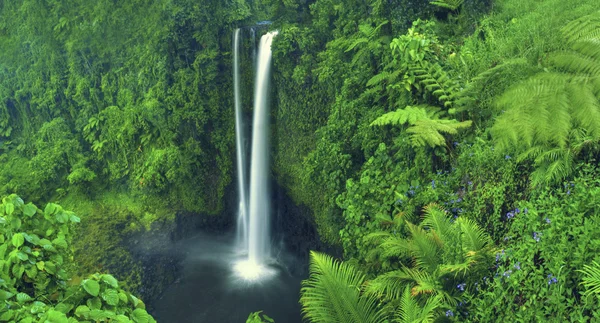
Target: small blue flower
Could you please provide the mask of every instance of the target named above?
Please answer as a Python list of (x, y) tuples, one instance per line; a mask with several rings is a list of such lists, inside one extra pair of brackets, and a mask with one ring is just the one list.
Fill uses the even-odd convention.
[(507, 160), (511, 159), (511, 156), (507, 155), (505, 155), (505, 159)]
[(468, 181), (467, 185), (468, 183), (468, 186), (472, 186), (473, 184), (473, 182), (472, 181)]
[(507, 219), (509, 219), (509, 220), (513, 218), (514, 217), (514, 213), (512, 212), (508, 212), (506, 215)]
[(435, 180), (432, 180), (431, 183), (432, 188), (435, 189)]
[(447, 310), (445, 314), (447, 318), (448, 317), (453, 317), (454, 315), (454, 314), (451, 310)]
[(555, 275), (550, 274), (546, 277), (548, 278), (548, 285), (550, 285), (554, 283), (557, 283), (557, 278), (553, 276)]
[(524, 208), (523, 211), (524, 214), (527, 214), (528, 212), (528, 208)]
[(464, 283), (459, 284), (457, 285), (457, 289), (458, 289), (462, 292), (463, 292), (466, 286), (466, 284)]
[(519, 214), (520, 213), (520, 209), (518, 208), (516, 208), (515, 211), (516, 214)]
[(512, 273), (512, 270), (507, 270), (509, 271), (505, 271), (503, 274), (504, 277), (509, 278), (511, 273)]
[(520, 270), (521, 269), (520, 264), (520, 262), (517, 262), (514, 266), (515, 269)]
[(546, 217), (545, 220), (546, 223), (549, 224), (551, 223), (551, 220), (550, 219)]
[(459, 197), (456, 201), (458, 203), (462, 202), (463, 200), (463, 199)]
[(533, 239), (537, 241), (535, 242), (539, 242), (541, 238), (541, 233), (535, 232), (533, 234)]
[(570, 189), (568, 189), (566, 193), (568, 195), (572, 194), (571, 193)]

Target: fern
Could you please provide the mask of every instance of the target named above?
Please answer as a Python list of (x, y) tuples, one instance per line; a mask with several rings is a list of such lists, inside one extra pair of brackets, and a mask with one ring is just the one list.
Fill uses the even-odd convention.
[(378, 307), (377, 299), (372, 295), (361, 294), (361, 288), (365, 279), (365, 275), (351, 266), (335, 260), (329, 256), (311, 251), (310, 278), (302, 282), (300, 302), (304, 316), (312, 322), (343, 322), (356, 323), (369, 322), (378, 323), (383, 321), (384, 311)]
[(422, 147), (427, 146), (431, 147), (442, 146), (446, 143), (446, 139), (443, 134), (456, 135), (458, 130), (470, 127), (473, 122), (467, 121), (460, 122), (456, 120), (440, 119), (442, 113), (440, 108), (427, 105), (421, 105), (419, 106), (408, 106), (402, 109), (387, 113), (379, 117), (371, 123), (371, 126), (396, 125), (410, 125), (406, 131), (411, 134), (410, 139), (413, 147)]
[(560, 182), (571, 174), (579, 154), (583, 148), (600, 141), (600, 12), (576, 20), (563, 28), (564, 37), (571, 45), (571, 50), (556, 52), (550, 55), (548, 61), (553, 71), (539, 73), (509, 90), (498, 99), (497, 105), (506, 112), (497, 119), (492, 129), (492, 133), (500, 149), (507, 151), (517, 151), (520, 160), (532, 160), (537, 169), (531, 174), (531, 182), (534, 186)]
[(406, 287), (400, 301), (400, 305), (399, 309), (396, 313), (396, 317), (394, 322), (401, 323), (409, 323), (418, 322), (423, 323), (434, 322), (437, 317), (436, 310), (442, 306), (441, 297), (434, 297), (428, 298), (425, 305), (421, 307), (416, 300), (412, 297), (408, 287)]
[(445, 8), (452, 10), (456, 10), (464, 1), (465, 0), (436, 0), (434, 1), (430, 1), (430, 4)]
[(597, 295), (600, 299), (600, 266), (597, 262), (593, 261), (591, 266), (589, 265), (584, 265), (584, 269), (578, 271), (584, 274), (584, 277), (581, 283), (588, 289), (584, 293), (584, 295)]
[(458, 84), (451, 78), (448, 75), (438, 63), (433, 64), (427, 61), (422, 61), (412, 66), (411, 71), (426, 90), (435, 96), (446, 109), (453, 105), (456, 94), (458, 91)]

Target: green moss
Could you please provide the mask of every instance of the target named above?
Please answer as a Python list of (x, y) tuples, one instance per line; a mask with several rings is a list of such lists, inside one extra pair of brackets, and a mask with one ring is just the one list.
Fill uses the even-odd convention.
[(79, 266), (80, 275), (87, 275), (99, 271), (109, 272), (116, 276), (123, 284), (127, 290), (136, 291), (141, 287), (143, 273), (140, 261), (134, 258), (131, 250), (127, 244), (127, 238), (134, 234), (151, 230), (154, 222), (172, 222), (175, 218), (174, 212), (164, 207), (143, 203), (141, 199), (126, 193), (109, 191), (93, 200), (81, 194), (69, 194), (59, 202), (66, 207), (78, 210), (78, 214), (81, 218), (81, 225), (77, 230), (73, 241), (75, 256)]

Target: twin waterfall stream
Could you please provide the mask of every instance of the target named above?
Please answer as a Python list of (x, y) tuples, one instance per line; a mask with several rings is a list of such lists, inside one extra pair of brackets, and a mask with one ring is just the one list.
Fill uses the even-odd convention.
[(236, 235), (236, 246), (241, 253), (247, 254), (247, 259), (236, 263), (235, 268), (238, 275), (247, 280), (263, 279), (273, 274), (273, 270), (268, 267), (271, 256), (270, 211), (269, 169), (269, 145), (270, 127), (269, 92), (271, 57), (271, 44), (277, 32), (270, 32), (261, 37), (257, 58), (254, 98), (254, 114), (252, 130), (252, 135), (249, 186), (247, 181), (244, 126), (243, 126), (240, 71), (240, 29), (236, 29), (234, 33), (233, 49), (234, 61), (234, 92), (235, 106), (237, 165), (238, 172), (239, 208)]

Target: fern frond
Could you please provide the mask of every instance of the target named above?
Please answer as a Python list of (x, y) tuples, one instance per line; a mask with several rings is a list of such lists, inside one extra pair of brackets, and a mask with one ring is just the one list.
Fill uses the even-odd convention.
[(459, 129), (467, 128), (472, 125), (472, 121), (467, 121), (459, 122), (453, 119), (451, 120), (421, 120), (415, 123), (415, 126), (408, 128), (406, 132), (411, 133), (411, 142), (414, 147), (421, 147), (428, 146), (433, 147), (445, 145), (446, 139), (442, 134), (443, 133), (453, 135), (457, 134)]
[(460, 227), (462, 234), (462, 245), (465, 253), (476, 252), (481, 250), (492, 244), (492, 241), (489, 235), (472, 220), (465, 218), (460, 217), (455, 221)]
[(430, 4), (445, 8), (452, 10), (456, 10), (464, 1), (465, 0), (436, 0), (434, 1), (430, 1)]
[(434, 322), (437, 316), (435, 312), (442, 305), (441, 298), (438, 296), (428, 298), (425, 306), (421, 307), (417, 301), (411, 295), (409, 287), (406, 287), (400, 300), (400, 306), (396, 314), (394, 322), (401, 323), (415, 323), (413, 322), (425, 323)]
[(417, 80), (431, 93), (438, 98), (439, 102), (443, 104), (444, 107), (448, 108), (453, 105), (453, 100), (458, 92), (458, 85), (455, 80), (448, 75), (438, 63), (433, 64), (426, 62), (421, 62), (410, 69), (414, 73)]
[(440, 110), (439, 108), (427, 105), (418, 105), (416, 106), (406, 106), (405, 108), (396, 110), (396, 111), (389, 112), (379, 117), (370, 124), (372, 126), (397, 125), (402, 125), (407, 124), (414, 125), (417, 121), (424, 120), (428, 120), (432, 118), (437, 116)]
[[(569, 51), (552, 53), (549, 57), (549, 62), (553, 65), (567, 72), (574, 74), (586, 74), (593, 77), (600, 76), (600, 61), (598, 58), (583, 54), (581, 52)], [(591, 47), (588, 51), (596, 50), (598, 53), (590, 53), (594, 55), (600, 55), (600, 42), (583, 42), (577, 44), (581, 45), (585, 44)]]
[(365, 279), (365, 275), (351, 266), (335, 260), (329, 256), (311, 251), (310, 277), (302, 283), (300, 303), (305, 317), (313, 322), (371, 322), (376, 323), (384, 321), (384, 312), (377, 305), (377, 299), (372, 295), (361, 295), (361, 288)]
[(571, 22), (562, 28), (562, 32), (565, 38), (568, 42), (573, 42), (590, 39), (596, 38), (600, 38), (600, 11), (595, 13), (582, 17)]
[(435, 268), (440, 264), (441, 258), (441, 252), (443, 245), (439, 238), (434, 235), (430, 234), (421, 227), (411, 224), (407, 224), (411, 235), (409, 242), (411, 247), (411, 256), (415, 257), (415, 267), (431, 272), (435, 271)]
[(595, 294), (600, 298), (600, 264), (592, 260), (592, 265), (584, 265), (584, 268), (581, 270), (577, 270), (584, 275), (581, 284), (585, 286), (587, 290), (584, 293), (585, 296)]

